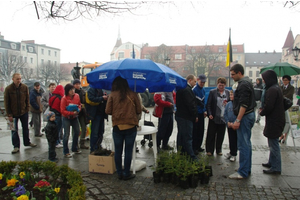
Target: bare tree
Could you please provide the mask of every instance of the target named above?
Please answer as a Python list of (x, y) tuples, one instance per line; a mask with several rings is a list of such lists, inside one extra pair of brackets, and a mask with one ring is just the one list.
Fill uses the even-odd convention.
[(33, 78), (34, 76), (33, 70), (34, 72), (33, 68), (30, 68), (26, 66), (22, 68), (21, 71), (22, 75), (22, 79), (27, 80), (29, 80)]
[(172, 47), (167, 46), (164, 44), (162, 44), (159, 46), (154, 50), (150, 52), (150, 59), (155, 62), (164, 64), (167, 61), (164, 59), (168, 58), (171, 58), (172, 53), (173, 55)]
[(23, 59), (19, 52), (13, 51), (2, 51), (0, 55), (0, 75), (4, 80), (7, 85), (11, 80), (13, 74), (18, 72), (21, 73), (23, 68), (26, 67), (27, 67), (27, 63), (23, 61)]
[(35, 6), (38, 18), (41, 14), (42, 18), (51, 19), (61, 19), (71, 21), (78, 19), (79, 17), (90, 18), (90, 19), (96, 16), (105, 15), (103, 14), (117, 15), (122, 13), (129, 12), (133, 14), (133, 11), (139, 8), (144, 4), (148, 5), (154, 3), (171, 3), (169, 2), (147, 2), (143, 1), (129, 2), (123, 1), (125, 2), (109, 1), (41, 1), (37, 2), (33, 1)]
[(53, 71), (52, 78), (53, 80), (57, 85), (62, 81), (68, 80), (68, 76), (70, 75), (66, 67), (59, 66), (55, 68), (57, 69)]
[(53, 72), (57, 70), (56, 67), (54, 67), (53, 63), (49, 62), (46, 64), (44, 63), (39, 66), (38, 69), (39, 73), (37, 74), (39, 75), (38, 80), (42, 80), (40, 81), (44, 84), (42, 85), (48, 85), (51, 80), (52, 82), (53, 76)]

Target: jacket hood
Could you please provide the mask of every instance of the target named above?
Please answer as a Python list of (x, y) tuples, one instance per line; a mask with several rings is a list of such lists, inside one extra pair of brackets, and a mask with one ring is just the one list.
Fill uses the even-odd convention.
[(260, 78), (255, 79), (259, 81), (259, 84), (258, 82), (257, 86), (261, 86), (262, 84), (262, 79)]
[(61, 96), (62, 98), (64, 95), (64, 89), (62, 85), (58, 85), (53, 92), (53, 94), (57, 94)]
[(266, 88), (268, 88), (275, 84), (277, 84), (277, 73), (276, 75), (275, 71), (272, 70), (269, 70), (265, 71), (262, 75), (262, 76), (265, 82)]

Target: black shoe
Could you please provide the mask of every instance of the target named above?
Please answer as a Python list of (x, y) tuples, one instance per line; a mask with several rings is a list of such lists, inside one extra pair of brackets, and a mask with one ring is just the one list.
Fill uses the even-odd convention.
[(174, 148), (168, 145), (164, 146), (161, 148), (164, 150), (174, 150)]
[(267, 168), (271, 168), (271, 165), (267, 163), (262, 163), (262, 166)]
[(201, 148), (200, 148), (199, 147), (198, 152), (204, 152), (206, 150)]
[(139, 150), (138, 147), (136, 147), (136, 151), (138, 154)]
[(33, 122), (31, 122), (33, 121), (29, 122), (30, 127), (34, 126), (33, 125)]
[(123, 175), (118, 175), (118, 179), (121, 180), (123, 179)]
[(137, 176), (135, 174), (131, 174), (127, 176), (123, 176), (123, 180), (129, 180), (135, 178)]
[(281, 172), (281, 171), (265, 170), (263, 170), (263, 173), (268, 174), (279, 174), (280, 176)]
[(194, 150), (194, 153), (196, 156), (199, 155), (199, 151), (198, 150)]

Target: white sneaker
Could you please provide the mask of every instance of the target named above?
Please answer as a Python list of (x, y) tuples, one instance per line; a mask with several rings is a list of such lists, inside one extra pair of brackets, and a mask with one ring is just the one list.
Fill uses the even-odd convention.
[(12, 152), (10, 153), (14, 154), (19, 152), (19, 148), (14, 148)]
[(229, 178), (232, 179), (242, 179), (245, 177), (242, 177), (238, 172), (234, 172), (236, 173), (230, 175)]
[(68, 153), (69, 154), (65, 154), (66, 159), (67, 158), (71, 158), (72, 156), (72, 154)]
[(229, 153), (228, 153), (223, 156), (227, 159), (230, 159), (231, 158), (231, 154)]
[(57, 143), (56, 148), (62, 148), (64, 146), (62, 144), (58, 144)]
[(236, 156), (231, 156), (230, 159), (231, 162), (235, 162), (236, 160)]

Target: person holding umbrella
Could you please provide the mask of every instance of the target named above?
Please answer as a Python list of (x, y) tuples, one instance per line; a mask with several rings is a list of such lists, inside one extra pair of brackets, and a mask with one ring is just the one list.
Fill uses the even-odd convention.
[[(130, 174), (130, 168), (132, 160), (132, 153), (135, 140), (137, 132), (138, 121), (138, 116), (141, 112), (141, 104), (137, 94), (130, 89), (127, 80), (122, 78), (120, 76), (115, 78), (112, 84), (112, 91), (108, 99), (107, 104), (105, 111), (107, 115), (112, 115), (113, 137), (114, 142), (115, 146), (115, 162), (119, 180), (128, 180), (134, 178), (135, 174)], [(122, 168), (122, 161), (123, 145), (125, 141), (125, 148), (124, 171)]]

